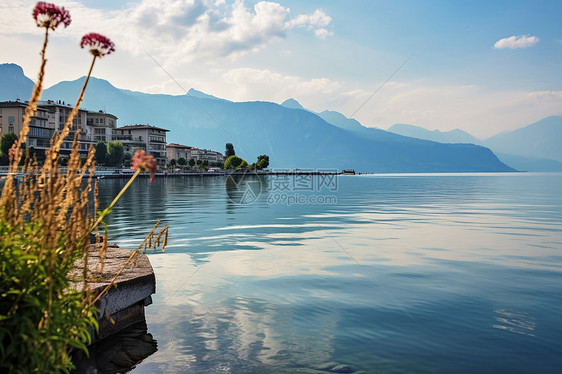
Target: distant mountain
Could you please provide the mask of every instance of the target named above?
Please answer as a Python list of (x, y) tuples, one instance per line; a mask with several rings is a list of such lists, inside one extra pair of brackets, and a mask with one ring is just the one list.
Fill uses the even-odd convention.
[(211, 99), (223, 101), (227, 101), (226, 100), (213, 96), (191, 88), (188, 92), (188, 96), (190, 96), (195, 98), (206, 99)]
[(25, 76), (22, 68), (18, 65), (11, 63), (7, 63), (3, 64), (0, 64), (0, 101), (14, 101), (18, 100), (25, 101), (30, 99), (34, 84), (33, 81)]
[[(315, 114), (305, 110), (296, 110), (268, 102), (245, 102), (239, 103), (208, 98), (198, 95), (196, 104), (188, 95), (179, 96), (147, 94), (114, 88), (109, 82), (93, 78), (88, 88), (83, 106), (93, 110), (103, 109), (118, 116), (120, 124), (147, 123), (170, 129), (168, 141), (201, 147), (222, 150), (226, 142), (232, 142), (236, 148), (237, 154), (251, 162), (260, 154), (268, 154), (271, 158), (271, 167), (306, 168), (351, 168), (368, 172), (414, 172), (513, 171), (503, 163), (488, 149), (473, 145), (450, 145), (404, 137), (381, 130), (360, 127), (368, 136), (357, 131), (336, 127)], [(70, 100), (76, 96), (83, 82), (83, 78), (70, 82), (62, 82), (46, 90), (44, 94), (45, 99)]]
[[(119, 125), (141, 123), (155, 125), (169, 129), (168, 141), (210, 149), (223, 150), (226, 142), (234, 143), (237, 154), (251, 162), (260, 154), (270, 155), (272, 168), (325, 168), (338, 169), (351, 168), (366, 172), (458, 172), (481, 171), (512, 171), (487, 148), (468, 144), (444, 144), (402, 136), (378, 129), (368, 128), (335, 112), (324, 112), (319, 115), (306, 110), (300, 110), (292, 100), (287, 103), (291, 108), (268, 102), (232, 102), (214, 97), (195, 90), (185, 95), (166, 95), (148, 94), (115, 88), (106, 80), (91, 78), (82, 107), (92, 110), (104, 110), (117, 116)], [(73, 103), (80, 90), (85, 78), (72, 81), (61, 82), (45, 90), (42, 99), (62, 100)], [(332, 122), (340, 119), (339, 127), (320, 117), (328, 118)]]
[(391, 132), (403, 135), (445, 143), (469, 143), (482, 145), (491, 148), (501, 161), (518, 170), (527, 171), (562, 171), (562, 161), (559, 157), (562, 153), (562, 117), (548, 117), (536, 123), (520, 129), (509, 132), (505, 132), (485, 140), (480, 140), (465, 132), (458, 129), (446, 132), (442, 132), (438, 130), (431, 131), (414, 125), (396, 124), (389, 128)]
[(562, 162), (562, 116), (552, 116), (543, 119), (537, 122), (522, 128), (508, 132), (501, 133), (486, 140), (482, 143), (498, 152), (529, 157), (549, 159)]
[(281, 105), (281, 106), (292, 109), (298, 109), (305, 110), (305, 108), (296, 100), (292, 98), (285, 100)]
[(499, 153), (495, 153), (501, 161), (514, 168), (521, 171), (538, 172), (562, 172), (562, 162), (557, 161), (548, 159), (535, 158), (509, 154)]
[(395, 124), (387, 130), (397, 134), (443, 143), (467, 143), (478, 144), (481, 142), (471, 135), (464, 131), (459, 129), (443, 132), (436, 130), (431, 131), (421, 127), (407, 124)]

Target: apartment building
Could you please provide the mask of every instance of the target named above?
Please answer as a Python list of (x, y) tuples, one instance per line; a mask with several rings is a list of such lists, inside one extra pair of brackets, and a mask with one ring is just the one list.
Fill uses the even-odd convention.
[(191, 151), (191, 158), (192, 158), (196, 161), (200, 160), (203, 161), (207, 161), (210, 163), (224, 162), (225, 160), (225, 156), (219, 152), (205, 149), (192, 148)]
[(185, 158), (183, 159), (188, 160), (191, 158), (191, 151), (193, 147), (188, 146), (175, 143), (171, 143), (166, 145), (166, 150), (167, 160), (173, 160), (171, 159), (177, 160), (181, 158)]
[(196, 161), (207, 161), (210, 163), (224, 162), (225, 158), (220, 152), (204, 149), (200, 149), (193, 147), (179, 144), (175, 143), (171, 143), (166, 146), (167, 159), (169, 160), (183, 158), (187, 160), (192, 159)]
[(149, 125), (140, 125), (129, 125), (115, 128), (113, 132), (113, 141), (121, 142), (123, 144), (125, 153), (133, 154), (138, 149), (142, 149), (155, 158), (159, 167), (165, 167), (167, 162), (166, 159), (166, 134), (169, 130)]
[[(50, 140), (55, 130), (54, 126), (49, 121), (49, 112), (45, 109), (39, 107), (32, 115), (29, 125), (30, 129), (27, 138), (26, 143), (28, 147), (33, 147), (38, 157), (44, 155), (45, 151), (50, 145)], [(9, 101), (5, 102), (0, 102), (0, 136), (9, 133), (14, 133), (19, 136), (23, 123), (23, 117), (28, 103), (18, 101)]]
[(87, 131), (87, 135), (94, 143), (94, 144), (100, 141), (104, 142), (108, 142), (113, 140), (113, 133), (117, 126), (117, 117), (113, 115), (100, 110), (101, 111), (95, 112), (88, 112), (86, 125)]
[[(54, 132), (62, 130), (74, 105), (59, 100), (38, 101), (38, 109), (33, 115), (30, 122), (30, 129), (26, 142), (27, 146), (34, 148), (38, 157), (43, 156), (45, 151), (50, 145), (50, 140)], [(68, 136), (63, 143), (61, 149), (61, 154), (69, 154), (76, 131), (80, 130), (79, 138), (80, 142), (79, 149), (80, 153), (87, 155), (90, 145), (94, 145), (100, 140), (105, 142), (112, 141), (113, 130), (117, 127), (117, 116), (101, 111), (96, 112), (80, 109), (74, 119)], [(1, 134), (12, 132), (18, 135), (22, 128), (24, 112), (28, 102), (14, 101), (0, 102), (0, 124)]]
[[(71, 150), (72, 144), (76, 131), (80, 130), (79, 139), (80, 143), (79, 148), (79, 152), (87, 155), (90, 145), (94, 144), (88, 135), (88, 131), (86, 127), (87, 123), (87, 117), (88, 111), (84, 109), (79, 109), (73, 120), (69, 135), (65, 139), (61, 147), (61, 154), (69, 154)], [(67, 103), (61, 100), (49, 100), (47, 101), (41, 101), (38, 103), (38, 107), (46, 110), (49, 112), (49, 126), (57, 131), (61, 131), (64, 127), (69, 115), (73, 108), (73, 104)]]

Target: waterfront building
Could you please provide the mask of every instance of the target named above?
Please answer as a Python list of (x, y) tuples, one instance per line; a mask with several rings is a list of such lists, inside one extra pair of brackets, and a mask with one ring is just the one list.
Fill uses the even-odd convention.
[(86, 127), (88, 132), (88, 136), (92, 141), (95, 144), (100, 141), (105, 142), (113, 141), (113, 133), (117, 126), (117, 117), (101, 110), (97, 112), (87, 112), (87, 118)]
[(168, 161), (173, 159), (176, 160), (183, 158), (187, 161), (191, 158), (191, 151), (193, 147), (188, 146), (175, 143), (171, 143), (166, 145), (166, 155)]
[(219, 152), (205, 149), (201, 149), (185, 145), (174, 143), (169, 143), (166, 148), (167, 159), (170, 160), (174, 159), (177, 160), (183, 158), (187, 160), (192, 159), (196, 161), (208, 161), (209, 163), (213, 163), (224, 162), (225, 158), (224, 155)]
[[(43, 158), (46, 149), (50, 147), (50, 140), (54, 132), (62, 130), (74, 105), (60, 100), (38, 101), (38, 108), (31, 118), (29, 131), (26, 142), (28, 147), (33, 147), (38, 158)], [(117, 116), (101, 111), (90, 111), (80, 108), (74, 119), (68, 136), (63, 143), (61, 149), (61, 155), (69, 154), (76, 131), (80, 130), (79, 141), (79, 153), (87, 154), (90, 146), (95, 144), (100, 140), (105, 142), (112, 141), (113, 130), (117, 127)], [(0, 102), (0, 135), (12, 132), (19, 136), (23, 123), (23, 118), (28, 102), (14, 101)]]
[[(38, 157), (44, 156), (45, 151), (50, 145), (50, 140), (55, 130), (54, 126), (49, 121), (49, 112), (43, 108), (39, 108), (33, 113), (29, 125), (30, 129), (27, 137), (26, 144), (29, 147), (33, 147)], [(23, 123), (23, 118), (27, 104), (20, 101), (9, 101), (5, 102), (0, 102), (0, 137), (7, 133), (14, 133), (19, 136)]]
[(170, 130), (148, 125), (136, 125), (129, 125), (116, 128), (113, 131), (113, 141), (121, 142), (123, 144), (125, 153), (132, 154), (138, 149), (142, 149), (155, 158), (159, 167), (166, 167), (166, 134)]
[(219, 152), (205, 149), (191, 148), (191, 157), (196, 161), (200, 160), (203, 161), (207, 161), (210, 163), (225, 162), (225, 156)]

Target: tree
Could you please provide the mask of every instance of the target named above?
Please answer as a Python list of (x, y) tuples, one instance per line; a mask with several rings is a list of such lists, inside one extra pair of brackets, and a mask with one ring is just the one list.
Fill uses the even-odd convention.
[(124, 157), (124, 151), (123, 144), (118, 142), (108, 142), (108, 149), (106, 159), (106, 163), (110, 166), (117, 167), (121, 167), (123, 163)]
[(257, 170), (261, 170), (267, 168), (269, 165), (269, 156), (265, 155), (259, 155), (257, 159), (256, 168)]
[(226, 143), (225, 157), (228, 158), (235, 155), (235, 152), (234, 147), (232, 143)]
[(241, 158), (237, 156), (233, 155), (228, 158), (227, 159), (224, 164), (224, 168), (227, 169), (238, 169), (247, 168), (248, 164), (246, 161)]
[(169, 164), (173, 169), (176, 166), (177, 162), (175, 159), (171, 159), (169, 162)]
[(5, 133), (7, 134), (3, 135), (0, 143), (0, 151), (1, 159), (3, 164), (8, 164), (9, 160), (9, 150), (12, 146), (14, 142), (18, 139), (17, 135), (13, 133)]
[(177, 162), (179, 165), (183, 166), (187, 165), (187, 162), (185, 158), (181, 157), (180, 157)]
[(106, 163), (107, 153), (107, 145), (106, 143), (102, 141), (98, 141), (95, 146), (95, 156), (96, 162), (98, 165), (102, 165)]
[(191, 168), (194, 166), (195, 166), (196, 163), (194, 159), (192, 158), (191, 158), (188, 163)]
[(123, 165), (130, 165), (132, 160), (132, 156), (129, 152), (125, 153), (123, 160)]

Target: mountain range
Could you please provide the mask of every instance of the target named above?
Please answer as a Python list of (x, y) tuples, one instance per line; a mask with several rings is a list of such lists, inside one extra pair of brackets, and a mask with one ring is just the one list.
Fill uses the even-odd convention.
[(470, 143), (482, 145), (490, 148), (505, 163), (519, 170), (532, 171), (562, 171), (562, 123), (562, 116), (550, 116), (530, 125), (511, 131), (507, 131), (486, 139), (478, 139), (460, 129), (444, 132), (437, 130), (431, 131), (417, 126), (404, 124), (396, 124), (387, 130), (397, 134), (445, 143)]
[[(139, 123), (153, 125), (169, 129), (168, 142), (172, 142), (223, 151), (225, 142), (233, 143), (237, 154), (252, 163), (259, 154), (269, 154), (272, 168), (351, 168), (365, 172), (475, 172), (514, 171), (511, 167), (500, 161), (489, 148), (466, 141), (462, 143), (450, 142), (445, 143), (403, 135), (370, 127), (365, 127), (355, 120), (333, 111), (315, 113), (304, 108), (294, 99), (289, 99), (281, 105), (269, 102), (234, 102), (212, 96), (193, 89), (184, 95), (149, 94), (116, 88), (106, 80), (91, 78), (82, 107), (92, 110), (104, 110), (117, 116), (120, 126)], [(0, 101), (29, 97), (33, 82), (24, 76), (20, 67), (14, 64), (0, 64)], [(62, 100), (73, 103), (85, 78), (61, 82), (45, 90), (42, 99)]]

